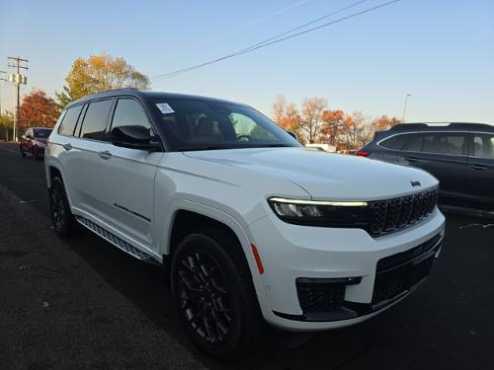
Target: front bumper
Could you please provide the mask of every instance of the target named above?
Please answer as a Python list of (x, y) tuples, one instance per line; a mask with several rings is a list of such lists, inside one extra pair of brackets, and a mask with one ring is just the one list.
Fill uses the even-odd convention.
[[(367, 319), (397, 303), (415, 289), (426, 277), (434, 259), (439, 255), (444, 234), (444, 216), (436, 209), (427, 219), (416, 225), (399, 232), (378, 238), (371, 238), (364, 230), (350, 229), (336, 229), (316, 227), (303, 227), (284, 223), (274, 216), (261, 219), (251, 225), (251, 230), (266, 270), (262, 277), (262, 290), (258, 295), (263, 314), (267, 321), (276, 326), (291, 330), (320, 330), (347, 326)], [(310, 307), (314, 297), (321, 299), (322, 292), (318, 291), (325, 284), (333, 290), (329, 290), (322, 307)], [(310, 292), (311, 296), (306, 300), (301, 293), (301, 286), (305, 288), (310, 287), (311, 282), (316, 284), (316, 293)]]

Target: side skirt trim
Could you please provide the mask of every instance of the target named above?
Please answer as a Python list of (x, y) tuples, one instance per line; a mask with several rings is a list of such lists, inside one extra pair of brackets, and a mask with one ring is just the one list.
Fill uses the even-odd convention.
[(126, 241), (117, 236), (88, 219), (84, 217), (77, 215), (75, 217), (78, 222), (85, 227), (121, 250), (139, 260), (150, 263), (160, 265), (159, 261), (156, 260), (155, 257), (135, 247)]

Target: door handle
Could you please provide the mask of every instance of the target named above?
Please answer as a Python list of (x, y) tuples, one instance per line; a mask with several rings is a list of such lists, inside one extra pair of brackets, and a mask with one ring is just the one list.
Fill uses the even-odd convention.
[(98, 156), (103, 159), (106, 160), (110, 159), (112, 156), (111, 152), (107, 151), (103, 151), (98, 153)]
[(488, 167), (484, 165), (476, 164), (474, 164), (470, 166), (473, 169), (479, 171), (483, 171), (488, 169)]
[(73, 148), (71, 144), (69, 143), (67, 143), (63, 145), (63, 148), (67, 151), (71, 150)]

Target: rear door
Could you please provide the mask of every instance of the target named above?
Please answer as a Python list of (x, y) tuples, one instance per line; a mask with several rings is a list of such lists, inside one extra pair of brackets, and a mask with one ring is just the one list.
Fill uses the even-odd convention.
[(469, 175), (468, 160), (468, 134), (456, 132), (435, 132), (422, 134), (422, 147), (420, 152), (417, 156), (411, 155), (408, 160), (416, 161), (417, 166), (429, 172), (437, 178), (440, 182), (440, 194), (442, 203), (453, 205), (463, 206), (468, 192), (467, 187), (467, 176)]
[(471, 135), (470, 155), (468, 160), (469, 168), (469, 173), (467, 181), (468, 185), (468, 193), (472, 202), (471, 207), (490, 211), (494, 211), (494, 134), (482, 133), (476, 133)]
[(111, 210), (109, 184), (111, 179), (104, 165), (106, 158), (105, 153), (109, 152), (111, 145), (108, 140), (107, 131), (110, 116), (115, 100), (111, 98), (98, 99), (100, 100), (91, 101), (81, 116), (82, 125), (79, 123), (75, 130), (77, 135), (71, 143), (71, 161), (70, 165), (71, 171), (70, 180), (72, 181), (71, 189), (77, 202), (78, 212), (86, 216), (91, 216), (107, 224)]

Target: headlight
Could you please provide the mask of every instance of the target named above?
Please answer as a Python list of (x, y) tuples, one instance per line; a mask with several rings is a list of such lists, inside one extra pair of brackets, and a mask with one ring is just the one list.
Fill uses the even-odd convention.
[(359, 201), (319, 201), (294, 199), (275, 197), (271, 197), (269, 201), (270, 206), (279, 218), (286, 222), (295, 224), (315, 226), (338, 227), (361, 227), (367, 224), (367, 202)]

